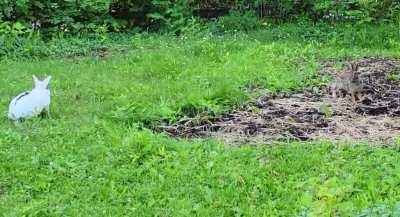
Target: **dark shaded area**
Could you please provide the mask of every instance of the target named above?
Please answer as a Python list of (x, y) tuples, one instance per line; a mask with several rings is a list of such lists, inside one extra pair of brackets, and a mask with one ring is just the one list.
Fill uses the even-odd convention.
[[(362, 114), (373, 115), (386, 114), (390, 116), (398, 116), (400, 108), (400, 72), (398, 66), (398, 62), (392, 60), (381, 58), (374, 58), (370, 59), (365, 59), (358, 62), (361, 68), (361, 80), (368, 92), (368, 96), (360, 103), (356, 107), (355, 111)], [(377, 65), (381, 66), (378, 68), (375, 66)]]
[(229, 14), (230, 9), (228, 8), (201, 8), (193, 10), (193, 15), (205, 19), (215, 19), (222, 16)]

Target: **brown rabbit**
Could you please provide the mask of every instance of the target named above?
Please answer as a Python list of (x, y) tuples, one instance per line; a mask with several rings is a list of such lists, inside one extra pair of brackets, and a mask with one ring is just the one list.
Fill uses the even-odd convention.
[(363, 87), (359, 80), (359, 78), (358, 65), (353, 63), (349, 65), (347, 69), (337, 76), (335, 80), (332, 84), (331, 87), (331, 91), (334, 98), (336, 98), (339, 93), (339, 97), (344, 97), (343, 90), (346, 94), (350, 94), (353, 102), (356, 102), (356, 99), (360, 100), (362, 96), (363, 91)]

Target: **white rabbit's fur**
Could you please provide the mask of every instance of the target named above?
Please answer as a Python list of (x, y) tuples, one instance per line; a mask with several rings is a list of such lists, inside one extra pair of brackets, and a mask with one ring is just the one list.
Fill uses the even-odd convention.
[(24, 92), (15, 97), (11, 102), (9, 106), (9, 110), (8, 117), (12, 120), (17, 120), (26, 118), (35, 117), (45, 111), (49, 116), (50, 96), (50, 91), (48, 88), (49, 83), (51, 79), (51, 76), (48, 76), (45, 80), (41, 81), (37, 79), (36, 75), (33, 75), (34, 84), (35, 84), (34, 88), (28, 92)]

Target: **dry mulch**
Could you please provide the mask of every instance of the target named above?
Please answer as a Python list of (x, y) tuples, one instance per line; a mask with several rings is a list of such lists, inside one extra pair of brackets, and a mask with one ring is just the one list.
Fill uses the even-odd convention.
[[(209, 136), (218, 138), (230, 144), (238, 144), (249, 143), (262, 144), (273, 143), (277, 141), (298, 140), (304, 141), (311, 140), (327, 140), (357, 142), (363, 141), (382, 144), (391, 144), (394, 138), (400, 131), (400, 61), (395, 59), (374, 57), (369, 57), (351, 61), (359, 64), (360, 76), (361, 81), (366, 91), (364, 98), (356, 103), (352, 103), (350, 97), (335, 99), (331, 97), (327, 87), (322, 87), (308, 91), (288, 95), (282, 94), (268, 94), (257, 99), (247, 105), (220, 116), (211, 118), (203, 117), (183, 119), (172, 125), (158, 127), (157, 131), (165, 132), (171, 136), (188, 138)], [(321, 67), (320, 73), (335, 76), (338, 72), (334, 67), (336, 61), (325, 61)]]

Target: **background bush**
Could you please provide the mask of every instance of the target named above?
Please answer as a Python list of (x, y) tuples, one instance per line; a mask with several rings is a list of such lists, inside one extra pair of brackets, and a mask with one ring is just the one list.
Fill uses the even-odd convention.
[[(248, 15), (254, 13), (257, 17), (280, 21), (292, 21), (300, 17), (310, 19), (315, 21), (324, 20), (331, 22), (342, 22), (371, 23), (400, 21), (400, 2), (395, 0), (384, 0), (380, 1), (366, 0), (349, 0), (345, 1), (329, 0), (206, 0), (85, 0), (0, 0), (0, 22), (20, 23), (27, 27), (41, 28), (43, 33), (64, 32), (68, 33), (87, 32), (99, 32), (129, 30), (133, 28), (137, 28), (157, 30), (166, 29), (178, 32), (190, 24), (194, 15), (201, 15), (207, 17), (217, 17), (229, 11), (236, 11), (230, 14), (231, 18), (222, 21), (227, 28), (254, 29), (254, 19)], [(250, 27), (245, 27), (247, 20)], [(215, 16), (207, 16), (213, 12)], [(244, 20), (240, 20), (243, 14)], [(237, 17), (236, 21), (232, 16)]]

